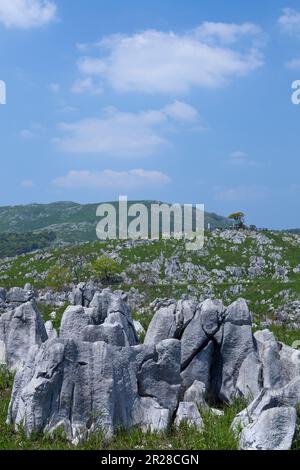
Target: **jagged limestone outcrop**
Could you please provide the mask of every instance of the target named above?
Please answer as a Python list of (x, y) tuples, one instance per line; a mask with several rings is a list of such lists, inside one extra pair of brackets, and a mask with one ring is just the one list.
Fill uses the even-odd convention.
[(210, 300), (198, 303), (193, 300), (167, 301), (156, 312), (148, 329), (144, 344), (139, 344), (125, 293), (106, 290), (94, 292), (90, 301), (68, 307), (63, 315), (59, 336), (48, 321), (45, 326), (32, 300), (0, 317), (0, 339), (7, 364), (17, 370), (8, 416), (9, 423), (24, 426), (26, 432), (52, 432), (62, 427), (70, 440), (75, 443), (88, 437), (93, 432), (102, 431), (109, 439), (119, 427), (128, 429), (138, 424), (142, 430), (161, 431), (173, 424), (180, 425), (183, 421), (202, 430), (201, 409), (217, 403), (231, 404), (236, 398), (243, 397), (251, 403), (246, 410), (238, 415), (233, 424), (234, 433), (240, 430), (240, 447), (244, 449), (290, 448), (295, 431), (296, 421), (296, 408), (300, 403), (300, 353), (278, 342), (268, 330), (253, 333), (251, 314), (245, 301), (240, 299), (226, 307), (220, 301)]

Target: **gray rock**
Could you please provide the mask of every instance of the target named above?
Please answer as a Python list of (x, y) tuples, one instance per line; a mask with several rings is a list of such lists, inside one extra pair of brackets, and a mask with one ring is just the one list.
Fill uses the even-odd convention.
[(205, 384), (196, 380), (195, 380), (193, 384), (186, 391), (184, 395), (184, 402), (190, 402), (195, 403), (197, 407), (202, 407), (207, 408), (208, 406), (205, 400), (206, 389)]
[(292, 348), (281, 343), (278, 344), (280, 349), (279, 354), (280, 356), (281, 370), (285, 385), (287, 384), (296, 378), (300, 376), (300, 351)]
[(43, 345), (36, 356), (32, 358), (23, 371), (23, 378), (19, 377), (15, 384), (8, 418), (17, 425), (22, 423), (27, 433), (49, 431), (54, 430), (61, 422), (71, 441), (83, 433), (95, 430), (103, 430), (108, 437), (112, 435), (115, 429), (120, 426), (128, 427), (131, 421), (130, 412), (137, 397), (137, 385), (134, 364), (132, 363), (133, 353), (130, 348), (119, 349), (102, 342), (94, 343), (80, 342), (69, 339), (49, 341)]
[(183, 370), (188, 366), (196, 355), (204, 349), (209, 342), (209, 339), (204, 331), (202, 327), (201, 320), (201, 309), (198, 309), (195, 314), (192, 320), (185, 329), (183, 333), (181, 338), (182, 348), (182, 354), (181, 361)]
[[(255, 346), (252, 333), (252, 319), (247, 304), (243, 299), (239, 299), (228, 307), (225, 322), (223, 328), (223, 336), (220, 348), (221, 362), (221, 383), (219, 393), (219, 397), (223, 402), (230, 403), (237, 395), (237, 391), (236, 386), (239, 374), (240, 368), (249, 354), (257, 352)], [(245, 383), (243, 388), (248, 386)]]
[(64, 313), (61, 322), (60, 337), (64, 339), (77, 339), (81, 338), (84, 329), (88, 326), (93, 324), (93, 318), (94, 310), (87, 308), (77, 305), (79, 306), (69, 306)]
[(30, 283), (26, 283), (24, 287), (24, 290), (30, 292), (34, 291), (33, 290), (33, 288), (31, 284)]
[(90, 342), (65, 338), (48, 341), (41, 346), (39, 350), (32, 348), (25, 366), (17, 373), (10, 405), (8, 422), (23, 425), (26, 433), (47, 431), (52, 432), (62, 426), (70, 441), (78, 442), (96, 431), (102, 430), (108, 438), (120, 427), (127, 429), (136, 425), (148, 430), (161, 431), (170, 424), (172, 415), (178, 404), (177, 398), (180, 390), (180, 341), (168, 340), (154, 347), (143, 346), (125, 347), (113, 346), (103, 342)]
[(52, 339), (56, 339), (58, 336), (57, 332), (53, 325), (52, 320), (51, 322), (50, 320), (45, 323), (45, 327), (48, 339), (50, 340)]
[[(300, 352), (279, 343), (268, 330), (252, 334), (252, 318), (246, 302), (240, 298), (226, 309), (220, 301), (207, 300), (199, 304), (197, 300), (185, 299), (178, 302), (171, 299), (156, 301), (152, 307), (157, 309), (147, 333), (144, 345), (139, 345), (135, 326), (127, 300), (127, 294), (122, 291), (97, 290), (93, 283), (77, 285), (72, 295), (79, 304), (67, 308), (62, 319), (59, 339), (51, 321), (44, 324), (34, 302), (25, 303), (0, 317), (0, 363), (5, 361), (13, 369), (17, 369), (9, 411), (8, 423), (24, 426), (26, 432), (53, 432), (60, 428), (64, 429), (70, 441), (76, 444), (89, 437), (93, 432), (102, 430), (109, 439), (120, 426), (126, 429), (137, 426), (146, 431), (164, 431), (169, 427), (175, 415), (175, 425), (185, 422), (201, 430), (203, 422), (197, 407), (210, 409), (207, 403), (230, 403), (239, 396), (254, 400), (236, 418), (232, 426), (236, 430), (241, 427), (240, 448), (287, 448), (292, 444), (295, 408), (300, 405)], [(211, 412), (220, 416), (220, 411), (212, 408)], [(277, 427), (272, 439), (271, 426)], [(192, 269), (188, 262), (186, 268), (190, 274)]]
[(225, 414), (223, 410), (218, 409), (214, 408), (210, 408), (210, 413), (214, 415), (214, 416), (221, 417), (225, 415), (223, 414)]
[(89, 307), (92, 300), (97, 290), (97, 287), (94, 282), (91, 281), (85, 284), (83, 289), (82, 296), (83, 306)]
[(4, 341), (0, 340), (0, 365), (6, 365), (6, 349)]
[(39, 346), (48, 339), (47, 333), (42, 318), (37, 309), (35, 302), (31, 302), (25, 303), (15, 309), (4, 314), (0, 318), (0, 340), (2, 343), (2, 356), (5, 349), (5, 361), (8, 367), (12, 370), (16, 370), (23, 366), (29, 351), (31, 347), (37, 345)]
[(180, 354), (181, 356), (180, 343), (178, 340), (171, 339), (165, 340), (156, 345), (155, 353), (141, 364), (137, 376), (139, 388), (139, 394), (144, 397), (146, 396), (155, 397), (159, 404), (165, 408), (168, 408), (174, 411), (177, 405), (181, 388), (180, 367)]
[(212, 300), (208, 299), (202, 303), (201, 308), (201, 325), (203, 330), (206, 334), (210, 338), (216, 334), (220, 327), (224, 319), (225, 309), (222, 302), (217, 300)]
[(214, 352), (215, 351), (213, 342), (209, 342), (192, 360), (185, 369), (183, 369), (181, 373), (183, 390), (187, 390), (190, 386), (191, 387), (195, 380), (202, 382), (205, 386), (208, 394), (210, 394), (211, 368), (213, 360)]
[(145, 330), (140, 322), (136, 320), (133, 320), (133, 324), (136, 332), (139, 337), (142, 335), (144, 335), (146, 333)]
[(182, 348), (182, 368), (185, 369), (199, 352), (206, 347), (210, 340), (218, 331), (222, 322), (222, 316), (225, 310), (221, 301), (212, 301), (208, 299), (199, 307), (191, 320), (184, 330), (181, 338)]
[(2, 288), (0, 288), (0, 303), (3, 302), (3, 303), (7, 301), (6, 300), (7, 293), (6, 289)]
[(257, 331), (254, 336), (257, 343), (258, 351), (260, 359), (263, 365), (263, 386), (266, 388), (280, 388), (285, 385), (284, 377), (282, 373), (282, 366), (280, 358), (280, 347), (273, 334), (269, 330)]
[(100, 293), (96, 293), (90, 303), (90, 307), (76, 306), (71, 306), (67, 308), (63, 316), (61, 324), (60, 337), (65, 338), (84, 339), (89, 342), (102, 341), (121, 346), (128, 345), (134, 345), (138, 344), (138, 339), (131, 316), (131, 312), (128, 306), (120, 296), (113, 293), (109, 290), (105, 290)]
[(81, 283), (74, 287), (73, 289), (69, 296), (69, 300), (72, 305), (77, 305), (84, 306), (83, 295), (83, 291), (85, 284), (86, 283)]
[(192, 320), (195, 314), (197, 307), (197, 302), (190, 300), (183, 300), (176, 303), (175, 301), (168, 301), (157, 310), (148, 328), (144, 343), (150, 345), (156, 344), (165, 339), (169, 339), (173, 338), (177, 339), (181, 337), (184, 331)]
[(240, 448), (243, 450), (289, 450), (291, 447), (296, 427), (297, 414), (295, 408), (291, 407), (280, 407), (265, 410), (252, 422), (243, 429), (240, 438)]
[(13, 287), (7, 292), (7, 296), (6, 299), (7, 303), (19, 305), (23, 303), (29, 302), (29, 301), (33, 299), (34, 295), (34, 292), (30, 290), (30, 291), (23, 289), (19, 287)]
[(117, 323), (113, 324), (105, 324), (100, 325), (90, 325), (85, 327), (82, 331), (81, 340), (88, 342), (96, 342), (103, 341), (114, 346), (124, 347), (126, 344), (125, 336), (123, 328)]
[(243, 361), (240, 367), (236, 384), (236, 387), (240, 393), (244, 398), (253, 400), (261, 391), (263, 386), (263, 369), (262, 365), (259, 360), (257, 352), (251, 352)]
[(133, 410), (133, 420), (132, 425), (135, 426), (139, 425), (143, 432), (161, 432), (166, 431), (169, 426), (171, 425), (172, 415), (171, 411), (160, 406), (156, 400), (150, 397), (143, 397), (136, 401)]
[(263, 389), (248, 407), (237, 415), (232, 424), (232, 428), (236, 433), (242, 430), (240, 437), (240, 447), (244, 449), (289, 449), (295, 432), (296, 420), (296, 409), (300, 404), (300, 377), (293, 380), (281, 389)]
[(178, 408), (174, 424), (178, 427), (183, 423), (186, 423), (189, 427), (194, 427), (200, 430), (204, 428), (204, 424), (199, 411), (195, 403), (191, 402), (180, 402)]
[(155, 314), (148, 328), (144, 342), (145, 345), (154, 345), (158, 343), (163, 340), (167, 339), (174, 338), (176, 330), (176, 319), (175, 315), (176, 305), (172, 304), (171, 306), (165, 307), (160, 308)]

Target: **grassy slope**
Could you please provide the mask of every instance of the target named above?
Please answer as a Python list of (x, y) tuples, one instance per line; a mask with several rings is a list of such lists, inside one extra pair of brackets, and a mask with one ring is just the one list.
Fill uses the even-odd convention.
[[(14, 206), (0, 207), (0, 233), (9, 232), (15, 232), (19, 233), (46, 230), (50, 230), (56, 233), (58, 240), (70, 243), (96, 240), (96, 223), (97, 225), (96, 210), (99, 204), (78, 204), (71, 202), (58, 202), (44, 205), (35, 204), (24, 206)], [(206, 213), (206, 224), (210, 223), (212, 229), (218, 227), (225, 227), (229, 224), (228, 220), (223, 217), (210, 213)], [(154, 201), (141, 201), (148, 207)], [(113, 205), (117, 208), (117, 203), (112, 202)], [(136, 201), (128, 202), (129, 206)]]
[[(271, 301), (273, 308), (278, 308), (285, 303), (284, 298), (279, 296), (280, 292), (289, 290), (295, 299), (300, 299), (300, 273), (293, 273), (292, 269), (300, 263), (300, 243), (296, 245), (291, 235), (287, 242), (284, 234), (273, 234), (269, 233), (266, 235), (274, 241), (272, 248), (266, 248), (266, 257), (268, 257), (268, 251), (279, 250), (282, 257), (278, 264), (289, 263), (291, 267), (287, 281), (272, 278), (272, 260), (269, 268), (259, 277), (253, 279), (246, 277), (242, 279), (229, 278), (226, 282), (219, 283), (216, 275), (212, 273), (211, 278), (203, 286), (192, 281), (188, 283), (199, 292), (208, 285), (213, 291), (213, 296), (222, 298), (226, 292), (226, 304), (240, 296), (248, 299), (251, 310), (255, 313), (255, 321), (259, 323), (266, 318), (272, 318), (273, 313), (270, 307)], [(45, 279), (50, 268), (57, 264), (73, 265), (77, 258), (83, 258), (87, 264), (105, 254), (114, 252), (119, 242), (101, 242), (97, 241), (66, 248), (55, 248), (32, 254), (26, 254), (10, 260), (0, 260), (0, 287), (23, 286), (25, 282), (31, 282), (36, 289), (46, 287), (47, 283)], [(260, 255), (255, 242), (250, 238), (237, 247), (237, 251), (232, 251), (232, 243), (219, 239), (214, 239), (212, 244), (212, 234), (206, 234), (206, 250), (202, 253), (185, 252), (181, 257), (181, 261), (191, 260), (195, 265), (202, 267), (211, 272), (215, 269), (224, 270), (229, 266), (242, 266), (246, 268), (250, 265), (250, 256)], [(121, 269), (125, 270), (134, 263), (150, 262), (156, 259), (163, 253), (168, 260), (182, 247), (183, 242), (171, 240), (172, 241), (162, 241), (149, 245), (142, 245), (129, 249), (122, 249), (118, 251), (121, 262)], [(148, 304), (157, 297), (179, 298), (182, 294), (187, 293), (187, 284), (176, 282), (165, 283), (164, 272), (161, 272), (161, 281), (152, 285), (148, 283), (141, 284), (134, 274), (132, 275), (133, 285), (119, 285), (114, 287), (128, 290), (132, 287), (137, 287), (139, 291), (146, 294), (146, 300)], [(230, 288), (239, 283), (243, 289), (242, 294), (235, 295), (230, 292)]]

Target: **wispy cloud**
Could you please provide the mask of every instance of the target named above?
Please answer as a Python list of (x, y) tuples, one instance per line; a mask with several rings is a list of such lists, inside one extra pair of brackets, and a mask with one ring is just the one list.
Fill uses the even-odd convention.
[(112, 170), (96, 171), (79, 171), (73, 170), (69, 171), (67, 175), (57, 178), (52, 182), (55, 186), (66, 189), (93, 189), (110, 188), (131, 189), (137, 189), (146, 187), (163, 186), (172, 182), (169, 176), (159, 171), (149, 171), (142, 169), (133, 169), (126, 171), (116, 171)]
[[(160, 149), (169, 144), (167, 136), (170, 129), (176, 130), (178, 121), (188, 126), (193, 122), (194, 124), (199, 118), (197, 110), (193, 107), (186, 103), (176, 101), (165, 107), (157, 110), (149, 110), (135, 113), (123, 112), (115, 108), (105, 108), (100, 118), (90, 118), (71, 123), (60, 123), (59, 128), (64, 135), (60, 138), (54, 140), (62, 151), (74, 153), (91, 154), (110, 156), (131, 157), (146, 156), (157, 153)], [(182, 125), (180, 129), (182, 132)]]
[(103, 89), (102, 85), (97, 84), (91, 77), (86, 77), (88, 78), (81, 78), (76, 80), (73, 84), (71, 88), (71, 92), (77, 94), (88, 93), (94, 95), (102, 94), (103, 93)]
[[(87, 77), (96, 77), (114, 88), (118, 92), (136, 91), (150, 93), (185, 93), (196, 87), (205, 87), (216, 88), (224, 85), (231, 79), (248, 74), (263, 64), (263, 58), (259, 42), (262, 32), (258, 26), (251, 23), (240, 24), (212, 23), (204, 23), (197, 28), (182, 34), (152, 30), (148, 30), (132, 35), (117, 35), (104, 38), (98, 45), (101, 54), (97, 56), (84, 56), (79, 60), (78, 65), (80, 72)], [(87, 50), (88, 46), (80, 45), (81, 52)]]
[(270, 196), (270, 189), (264, 186), (246, 186), (241, 185), (239, 186), (229, 188), (227, 187), (218, 186), (214, 188), (215, 198), (216, 200), (226, 202), (251, 202), (265, 199)]
[(59, 83), (51, 83), (49, 86), (50, 91), (55, 94), (57, 94), (61, 91), (61, 87)]
[(40, 138), (43, 132), (43, 128), (41, 124), (37, 123), (33, 123), (35, 124), (31, 124), (31, 125), (29, 128), (23, 129), (20, 131), (20, 137), (25, 140), (30, 140), (38, 138)]
[(229, 23), (215, 22), (203, 22), (195, 31), (197, 37), (205, 42), (216, 43), (220, 42), (227, 45), (236, 43), (236, 42), (241, 40), (244, 37), (260, 38), (259, 42), (261, 43), (262, 37), (262, 32), (261, 28), (257, 25), (249, 22), (240, 24)]
[(230, 154), (226, 162), (229, 165), (235, 167), (248, 167), (250, 166), (255, 167), (262, 166), (262, 163), (251, 159), (246, 152), (240, 151), (241, 150), (236, 150)]
[(300, 70), (300, 57), (289, 60), (289, 61), (285, 63), (287, 69), (294, 70)]
[(34, 185), (34, 181), (29, 179), (25, 179), (27, 180), (23, 180), (21, 183), (21, 186), (25, 188), (32, 188)]
[(282, 32), (294, 36), (299, 36), (300, 38), (300, 12), (294, 9), (290, 8), (284, 8), (282, 11), (282, 15), (278, 18), (278, 23)]
[(5, 27), (10, 28), (19, 28), (26, 29), (40, 27), (52, 21), (56, 18), (57, 8), (56, 4), (52, 1), (46, 0), (0, 0), (0, 23), (4, 24)]

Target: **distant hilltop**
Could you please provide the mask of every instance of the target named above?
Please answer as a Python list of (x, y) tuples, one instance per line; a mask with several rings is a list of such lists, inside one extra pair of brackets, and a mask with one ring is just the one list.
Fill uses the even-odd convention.
[[(15, 206), (10, 206), (0, 207), (0, 233), (19, 233), (19, 234), (32, 232), (37, 233), (42, 231), (55, 232), (57, 243), (72, 243), (96, 240), (96, 225), (99, 220), (96, 216), (96, 209), (100, 203), (90, 204), (82, 204), (66, 201), (47, 204), (34, 204)], [(217, 228), (228, 228), (231, 224), (227, 218), (213, 213), (205, 212), (205, 229), (209, 227), (213, 230)], [(145, 201), (128, 201), (129, 206), (138, 202), (142, 203), (148, 207), (154, 203), (159, 203), (159, 201), (143, 200)], [(114, 205), (118, 208), (118, 202), (109, 202)]]

